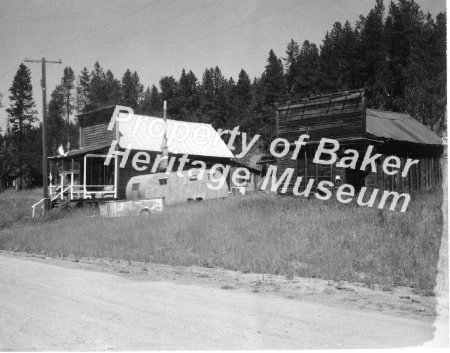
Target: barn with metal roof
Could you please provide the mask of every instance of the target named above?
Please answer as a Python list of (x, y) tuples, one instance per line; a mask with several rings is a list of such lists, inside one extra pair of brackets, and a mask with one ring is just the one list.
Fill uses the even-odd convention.
[[(294, 168), (297, 176), (303, 176), (302, 190), (310, 178), (314, 178), (316, 187), (321, 180), (329, 180), (336, 184), (345, 182), (354, 185), (358, 191), (362, 186), (397, 191), (424, 190), (441, 184), (442, 176), (440, 160), (443, 152), (442, 138), (425, 126), (407, 114), (367, 108), (363, 90), (356, 90), (288, 102), (277, 106), (276, 127), (277, 137), (286, 139), (291, 147), (289, 153), (277, 160), (278, 172), (280, 176), (287, 168)], [(362, 171), (357, 168), (353, 169), (340, 167), (339, 159), (344, 157), (344, 150), (350, 148), (358, 151), (360, 157), (364, 155), (370, 145), (374, 147), (374, 153), (383, 154), (377, 161), (377, 173), (370, 170)], [(317, 146), (322, 138), (336, 139), (339, 143), (338, 160), (334, 165), (317, 164), (312, 162)], [(402, 168), (408, 158), (420, 160), (417, 164), (413, 165), (406, 176), (402, 177), (399, 173), (390, 176), (383, 172), (381, 166), (387, 156), (396, 156), (400, 158)], [(311, 137), (296, 159), (292, 159), (296, 138), (305, 133)], [(293, 191), (293, 180), (287, 191)]]

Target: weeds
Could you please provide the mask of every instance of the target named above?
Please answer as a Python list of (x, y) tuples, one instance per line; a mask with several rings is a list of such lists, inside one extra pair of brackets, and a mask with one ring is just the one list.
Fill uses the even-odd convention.
[(164, 213), (147, 217), (127, 217), (106, 219), (98, 217), (86, 217), (84, 211), (56, 215), (51, 219), (29, 222), (0, 232), (0, 248), (4, 249), (43, 253), (55, 256), (86, 257), (100, 257), (179, 265), (219, 266), (244, 272), (268, 273), (285, 275), (289, 280), (295, 276), (314, 277), (336, 280), (360, 281), (369, 286), (378, 284), (387, 290), (393, 286), (406, 285), (422, 290), (433, 290), (436, 274), (436, 267), (442, 229), (442, 190), (434, 190), (428, 193), (412, 195), (408, 211), (404, 213), (360, 207), (355, 204), (344, 205), (334, 200), (325, 201), (281, 196), (255, 195), (179, 205), (166, 208)]
[(35, 190), (18, 191), (10, 190), (0, 193), (0, 229), (22, 222), (31, 217), (31, 206), (37, 202), (42, 198), (42, 189), (33, 189)]

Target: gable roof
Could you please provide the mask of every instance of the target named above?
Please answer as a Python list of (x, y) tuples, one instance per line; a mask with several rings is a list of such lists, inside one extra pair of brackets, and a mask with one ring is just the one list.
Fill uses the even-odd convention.
[(442, 139), (432, 131), (422, 124), (408, 115), (403, 113), (398, 113), (387, 111), (383, 111), (372, 109), (366, 109), (366, 129), (367, 133), (380, 138), (423, 144), (436, 145), (442, 145)]
[[(227, 158), (234, 158), (233, 154), (221, 138), (215, 129), (209, 124), (180, 121), (167, 119), (167, 124), (168, 152), (175, 154), (185, 154), (199, 156)], [(133, 114), (132, 120), (126, 121), (115, 121), (118, 125), (119, 141), (119, 146), (124, 149), (131, 143), (131, 150), (142, 150), (158, 152), (162, 152), (163, 139), (164, 119), (160, 118)], [(124, 118), (126, 114), (120, 113), (119, 117)]]

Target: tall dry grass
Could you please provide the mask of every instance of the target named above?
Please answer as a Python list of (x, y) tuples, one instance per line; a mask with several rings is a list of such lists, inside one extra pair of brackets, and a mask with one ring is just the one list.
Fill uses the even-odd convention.
[(31, 218), (31, 206), (40, 200), (43, 194), (42, 189), (36, 189), (17, 191), (10, 189), (0, 193), (0, 229), (14, 225), (27, 219)]
[(224, 200), (206, 201), (169, 207), (161, 215), (114, 218), (86, 217), (84, 212), (70, 213), (59, 219), (14, 227), (0, 232), (0, 249), (18, 250), (60, 256), (83, 257), (101, 257), (179, 265), (221, 266), (229, 269), (247, 272), (282, 274), (290, 278), (295, 275), (328, 279), (358, 281), (390, 287), (400, 285), (412, 286), (422, 290), (431, 290), (434, 286), (442, 226), (442, 191), (437, 189), (430, 192), (412, 195), (410, 204), (406, 213), (360, 207), (355, 204), (342, 204), (333, 199), (327, 201), (260, 194), (242, 197), (238, 196)]

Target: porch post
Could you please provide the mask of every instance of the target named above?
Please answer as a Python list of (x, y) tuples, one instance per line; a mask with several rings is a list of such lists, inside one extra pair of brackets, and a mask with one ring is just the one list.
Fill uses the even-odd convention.
[(84, 178), (83, 179), (84, 183), (83, 188), (83, 198), (86, 199), (86, 191), (87, 193), (86, 186), (87, 181), (86, 176), (86, 163), (87, 157), (85, 154), (84, 159), (84, 163), (83, 174)]
[(63, 200), (63, 196), (64, 184), (63, 185), (64, 179), (64, 166), (63, 164), (63, 168), (62, 168), (60, 176), (61, 176), (61, 189), (60, 196), (61, 200)]
[(71, 159), (71, 180), (70, 197), (71, 201), (73, 198), (73, 192), (74, 176), (73, 172), (74, 168), (74, 161), (75, 160)]
[(54, 167), (53, 162), (54, 164), (53, 160), (50, 160), (50, 165), (49, 182), (49, 190), (50, 200), (53, 196), (52, 191), (52, 177), (53, 179), (52, 175), (53, 165)]
[(117, 186), (118, 180), (118, 159), (117, 155), (113, 157), (115, 162), (114, 167), (114, 198), (117, 199), (118, 197), (118, 184)]

